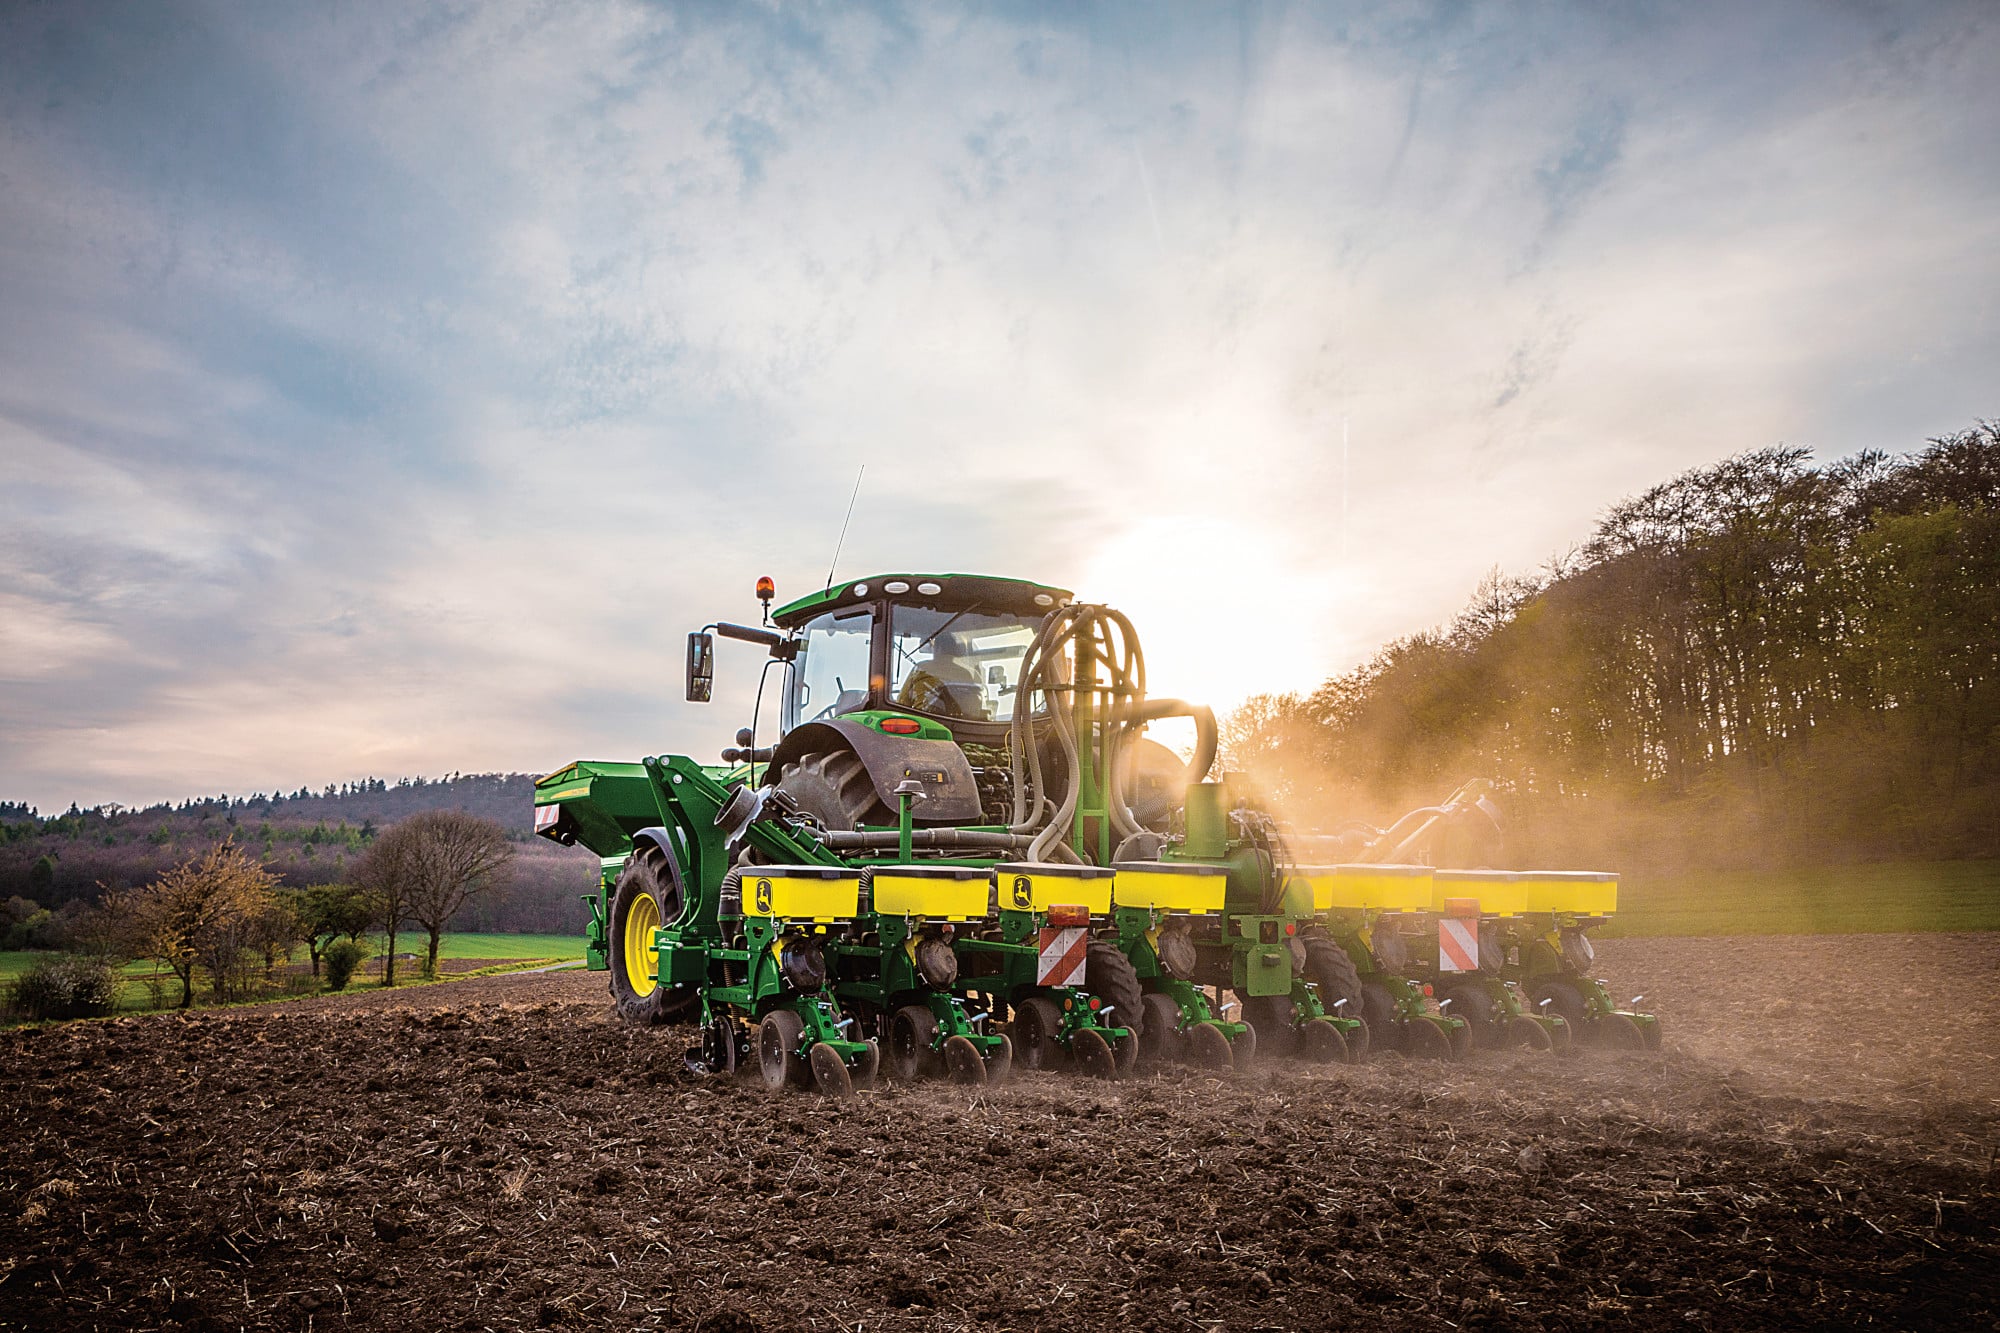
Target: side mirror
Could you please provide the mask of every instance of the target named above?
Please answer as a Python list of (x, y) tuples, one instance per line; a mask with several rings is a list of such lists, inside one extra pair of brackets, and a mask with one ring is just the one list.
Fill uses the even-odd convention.
[(688, 701), (706, 703), (712, 699), (714, 638), (710, 633), (696, 630), (688, 635), (686, 697)]

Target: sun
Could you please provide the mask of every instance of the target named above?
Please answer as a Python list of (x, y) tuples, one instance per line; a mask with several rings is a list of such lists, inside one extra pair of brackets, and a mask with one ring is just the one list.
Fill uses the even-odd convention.
[(1318, 648), (1320, 633), (1297, 633), (1292, 620), (1296, 607), (1322, 608), (1334, 598), (1339, 580), (1335, 571), (1315, 571), (1312, 595), (1301, 598), (1293, 585), (1299, 575), (1277, 537), (1230, 518), (1161, 516), (1141, 519), (1107, 543), (1085, 564), (1078, 595), (1124, 612), (1135, 625), (1145, 654), (1149, 694), (1207, 704), (1221, 717), (1255, 693), (1310, 688), (1326, 674)]

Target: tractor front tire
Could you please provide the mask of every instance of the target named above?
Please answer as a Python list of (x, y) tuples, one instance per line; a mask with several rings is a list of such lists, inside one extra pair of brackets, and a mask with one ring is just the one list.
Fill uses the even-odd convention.
[(679, 1021), (693, 1014), (700, 999), (692, 988), (677, 989), (660, 984), (656, 977), (659, 962), (652, 932), (676, 919), (682, 907), (682, 894), (662, 851), (648, 842), (634, 849), (614, 884), (610, 920), (610, 989), (618, 1016), (634, 1024), (653, 1026)]

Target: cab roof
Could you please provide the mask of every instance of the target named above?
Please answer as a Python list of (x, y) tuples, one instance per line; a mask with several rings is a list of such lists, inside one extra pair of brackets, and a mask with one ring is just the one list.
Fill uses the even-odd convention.
[(825, 611), (845, 606), (866, 604), (885, 598), (893, 602), (952, 608), (975, 606), (1038, 616), (1074, 600), (1071, 591), (1027, 581), (974, 574), (932, 574), (886, 573), (846, 581), (788, 603), (773, 613), (773, 622), (789, 630)]

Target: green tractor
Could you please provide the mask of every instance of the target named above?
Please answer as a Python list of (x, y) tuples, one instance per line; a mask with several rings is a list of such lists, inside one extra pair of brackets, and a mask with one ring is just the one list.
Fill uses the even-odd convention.
[[(768, 1084), (842, 1092), (878, 1074), (987, 1081), (1021, 1065), (1113, 1075), (1150, 1051), (1220, 1065), (1241, 1064), (1262, 1041), (1320, 1059), (1355, 1058), (1367, 1031), (1351, 1004), (1360, 987), (1350, 957), (1323, 932), (1275, 821), (1208, 775), (1215, 755), (1215, 722), (1208, 709), (1146, 696), (1144, 656), (1125, 616), (1046, 585), (976, 575), (890, 575), (835, 584), (772, 612), (770, 580), (760, 580), (764, 625), (713, 624), (689, 636), (688, 700), (710, 700), (717, 636), (763, 648), (779, 682), (774, 720), (757, 711), (714, 766), (683, 756), (570, 764), (536, 784), (536, 832), (599, 854), (603, 888), (590, 896), (589, 965), (608, 970), (618, 1010), (634, 1022), (699, 1024), (703, 1035), (690, 1063), (718, 1073), (754, 1064)], [(1189, 761), (1142, 735), (1151, 722), (1191, 718), (1198, 739)], [(1243, 1015), (1223, 1016), (1222, 991), (1242, 996)]]

